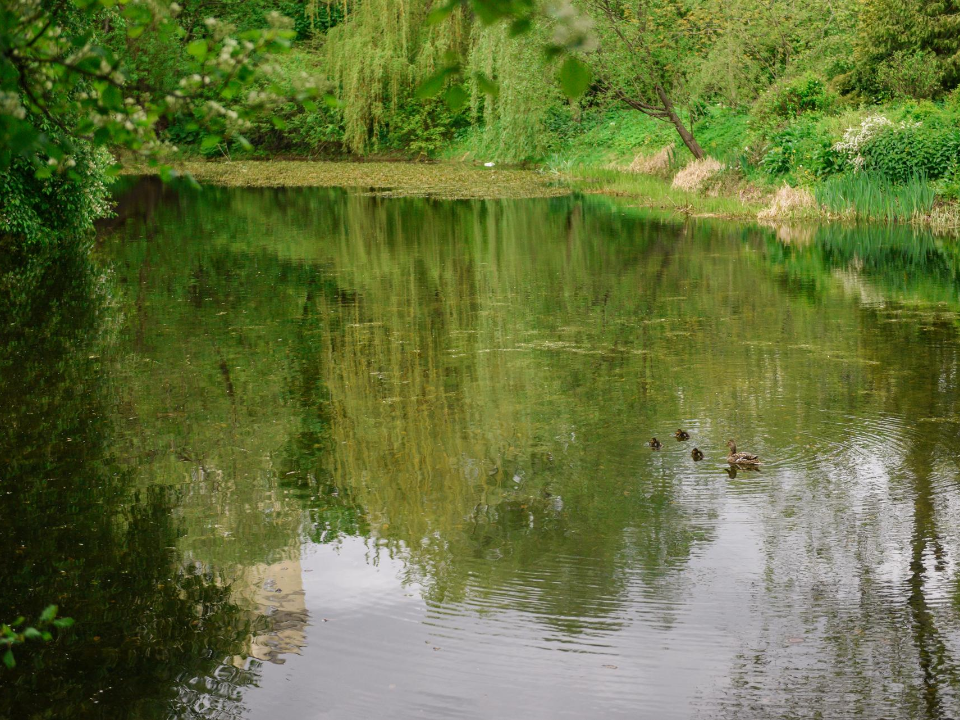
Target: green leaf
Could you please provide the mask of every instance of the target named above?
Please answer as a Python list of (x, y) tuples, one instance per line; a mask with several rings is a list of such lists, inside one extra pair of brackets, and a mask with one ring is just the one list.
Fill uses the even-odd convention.
[(442, 89), (448, 77), (453, 74), (459, 71), (459, 65), (450, 65), (440, 70), (427, 78), (420, 84), (416, 91), (416, 96), (421, 99), (426, 99), (436, 96)]
[(469, 98), (468, 94), (461, 84), (454, 84), (448, 88), (444, 95), (444, 99), (449, 109), (455, 112), (461, 109), (466, 103)]
[(201, 39), (197, 39), (188, 44), (186, 48), (187, 53), (201, 62), (207, 55), (208, 51), (208, 46), (206, 40)]
[(8, 649), (3, 656), (3, 662), (5, 666), (9, 669), (13, 669), (16, 664), (13, 654), (12, 650)]
[(499, 94), (499, 88), (496, 82), (493, 81), (483, 74), (478, 72), (475, 76), (479, 90), (485, 94), (495, 97)]
[(221, 135), (212, 134), (204, 136), (201, 142), (200, 148), (202, 152), (210, 151), (217, 147), (222, 140)]
[(287, 124), (282, 118), (275, 116), (270, 117), (271, 122), (275, 128), (279, 130), (283, 130), (287, 129)]
[(46, 607), (43, 611), (40, 616), (40, 623), (46, 623), (51, 622), (56, 616), (58, 608), (57, 605), (51, 604)]
[(591, 82), (591, 71), (580, 60), (571, 55), (566, 58), (560, 70), (559, 76), (561, 87), (564, 93), (568, 98), (573, 99), (577, 98), (584, 94)]
[(28, 639), (41, 639), (41, 632), (35, 628), (29, 627), (24, 629), (23, 636)]
[(444, 5), (431, 11), (428, 15), (424, 24), (428, 26), (439, 24), (450, 15), (459, 3), (458, 0), (452, 0)]
[(70, 627), (75, 623), (74, 619), (69, 617), (59, 618), (54, 620), (53, 623), (57, 628), (66, 628)]
[(520, 18), (511, 23), (508, 31), (509, 37), (516, 37), (529, 31), (532, 27), (532, 21), (528, 18)]
[(323, 100), (327, 107), (334, 110), (338, 110), (343, 108), (343, 104), (340, 100), (330, 93), (323, 94)]
[(471, 0), (470, 4), (471, 8), (484, 25), (490, 25), (504, 17), (506, 12), (505, 4), (498, 2), (493, 2), (490, 0)]
[(123, 108), (123, 97), (119, 88), (108, 83), (101, 92), (100, 96), (101, 104), (108, 109), (119, 110)]

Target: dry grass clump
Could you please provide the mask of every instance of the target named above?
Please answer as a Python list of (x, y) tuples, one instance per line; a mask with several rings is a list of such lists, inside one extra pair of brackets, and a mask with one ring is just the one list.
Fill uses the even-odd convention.
[(774, 226), (778, 240), (784, 244), (799, 247), (812, 245), (816, 236), (817, 224), (779, 224)]
[(665, 176), (669, 171), (673, 162), (675, 148), (675, 144), (671, 143), (652, 155), (642, 154), (637, 154), (626, 170), (632, 173), (655, 176)]
[(920, 224), (926, 224), (930, 226), (937, 232), (955, 232), (960, 229), (960, 206), (954, 203), (939, 203), (926, 215), (921, 214), (914, 220)]
[(689, 192), (697, 192), (712, 178), (724, 169), (722, 163), (713, 158), (706, 157), (699, 160), (693, 160), (677, 173), (671, 186)]
[(808, 190), (801, 188), (793, 188), (785, 183), (772, 198), (771, 204), (758, 213), (758, 220), (762, 221), (815, 215), (819, 214), (815, 197)]
[[(433, 197), (447, 199), (492, 199), (550, 197), (571, 194), (569, 189), (551, 181), (543, 174), (528, 170), (476, 167), (458, 163), (350, 162), (275, 161), (192, 161), (175, 164), (176, 171), (190, 173), (199, 183), (233, 187), (356, 187), (377, 195)], [(157, 170), (133, 166), (125, 171), (133, 174), (148, 174)]]

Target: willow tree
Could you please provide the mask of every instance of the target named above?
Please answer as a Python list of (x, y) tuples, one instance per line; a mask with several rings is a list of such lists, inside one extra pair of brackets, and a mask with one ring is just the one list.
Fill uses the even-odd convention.
[[(536, 27), (523, 41), (511, 37), (507, 27), (488, 28), (477, 25), (473, 30), (470, 50), (466, 60), (466, 73), (469, 78), (473, 121), (483, 127), (483, 149), (493, 157), (506, 161), (519, 161), (543, 155), (548, 134), (543, 128), (549, 109), (563, 102), (563, 94), (552, 76), (551, 67), (540, 51), (542, 30)], [(496, 93), (485, 92), (489, 88), (483, 79), (487, 79), (496, 86)]]
[(415, 102), (414, 93), (420, 84), (448, 62), (450, 57), (459, 56), (468, 49), (470, 17), (464, 12), (457, 9), (445, 23), (427, 23), (431, 3), (426, 0), (366, 0), (349, 6), (345, 20), (329, 31), (325, 47), (329, 71), (343, 105), (344, 141), (355, 152), (364, 152), (381, 130), (387, 126), (404, 103)]
[(439, 93), (455, 111), (468, 106), (473, 124), (481, 125), (482, 149), (496, 159), (519, 160), (535, 156), (542, 150), (542, 124), (550, 99), (563, 97), (552, 77), (553, 68), (540, 50), (547, 30), (534, 25), (518, 37), (512, 37), (508, 24), (480, 22), (473, 13), (455, 7), (443, 23), (430, 22), (431, 0), (366, 0), (351, 6), (345, 21), (329, 31), (325, 47), (327, 66), (342, 104), (345, 143), (353, 152), (365, 152), (376, 147), (378, 136), (403, 122), (403, 113), (414, 103), (438, 103), (430, 94), (422, 92), (422, 87), (440, 79)]
[(672, 124), (685, 145), (696, 158), (704, 158), (704, 152), (682, 120), (673, 99), (684, 92), (682, 67), (684, 59), (691, 52), (689, 35), (683, 32), (685, 10), (676, 0), (582, 0), (582, 6), (593, 17), (598, 43), (597, 50), (590, 55), (594, 73), (601, 87), (629, 107), (656, 119)]

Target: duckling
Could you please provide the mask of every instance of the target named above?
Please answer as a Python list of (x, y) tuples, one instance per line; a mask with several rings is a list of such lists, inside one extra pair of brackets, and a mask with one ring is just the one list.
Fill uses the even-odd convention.
[(704, 458), (704, 454), (699, 449), (695, 447), (691, 452), (692, 459), (695, 461), (699, 461)]
[(656, 437), (652, 437), (648, 444), (651, 448), (655, 450), (661, 450), (662, 444)]
[(731, 465), (748, 466), (756, 466), (760, 464), (760, 457), (746, 452), (738, 452), (735, 441), (731, 439), (726, 443), (730, 451), (726, 461)]
[(682, 429), (678, 429), (674, 435), (675, 438), (679, 441), (685, 441), (689, 439), (690, 435)]

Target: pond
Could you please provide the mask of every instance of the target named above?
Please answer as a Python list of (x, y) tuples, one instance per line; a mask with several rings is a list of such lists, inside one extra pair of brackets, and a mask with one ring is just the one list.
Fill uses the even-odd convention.
[[(390, 198), (344, 189), (214, 189), (182, 194), (144, 181), (129, 193), (88, 259), (53, 256), (2, 286), (5, 311), (0, 368), (1, 513), (0, 619), (36, 615), (50, 602), (77, 623), (53, 642), (19, 647), (17, 668), (0, 675), (0, 716), (15, 718), (939, 718), (960, 716), (960, 296), (960, 256), (953, 244), (904, 229), (838, 227), (770, 228), (650, 215), (600, 198), (568, 197), (497, 201)], [(732, 471), (725, 461), (728, 438), (764, 459), (760, 471)]]

